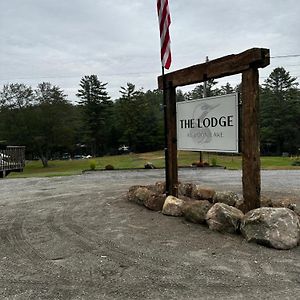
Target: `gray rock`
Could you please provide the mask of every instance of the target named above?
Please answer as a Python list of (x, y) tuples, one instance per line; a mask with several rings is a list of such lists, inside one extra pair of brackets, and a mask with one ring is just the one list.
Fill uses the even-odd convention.
[(231, 191), (224, 191), (222, 192), (216, 192), (213, 197), (213, 203), (223, 203), (231, 206), (235, 206), (235, 205), (239, 198), (237, 194)]
[(215, 196), (216, 191), (210, 188), (206, 188), (196, 185), (193, 190), (192, 193), (192, 198), (196, 199), (197, 200), (208, 200), (212, 201), (214, 194)]
[(183, 210), (184, 200), (177, 198), (173, 196), (168, 196), (165, 201), (163, 206), (162, 213), (166, 215), (175, 216), (182, 216), (183, 214)]
[(180, 196), (177, 197), (182, 200), (183, 200), (185, 204), (191, 201), (194, 201), (195, 199), (188, 197), (180, 195)]
[(295, 206), (293, 210), (298, 216), (300, 220), (300, 205), (299, 204), (295, 204)]
[[(236, 201), (235, 206), (237, 208), (243, 212), (246, 213), (247, 211), (247, 205), (246, 207), (245, 202), (242, 196), (239, 196), (238, 200)], [(260, 207), (273, 207), (273, 202), (270, 198), (263, 196), (261, 196), (260, 203)]]
[(132, 202), (136, 203), (140, 205), (144, 205), (144, 201), (150, 197), (154, 193), (150, 189), (144, 186), (132, 186), (129, 190), (127, 194), (127, 199)]
[(273, 207), (273, 203), (271, 199), (265, 196), (261, 196), (260, 202), (260, 206), (263, 207)]
[(244, 200), (242, 196), (241, 195), (237, 201), (236, 200), (235, 207), (244, 213), (245, 213), (246, 209), (246, 206)]
[(157, 182), (155, 183), (155, 187), (157, 192), (163, 194), (166, 192), (166, 183), (162, 181)]
[(166, 195), (161, 193), (158, 193), (155, 185), (151, 185), (147, 186), (132, 186), (129, 190), (127, 194), (127, 200), (136, 203), (140, 205), (143, 205), (149, 209), (156, 211), (161, 211), (165, 201), (166, 197)]
[(299, 219), (296, 213), (287, 208), (275, 208), (263, 207), (248, 212), (244, 217), (241, 224), (241, 232), (248, 242), (253, 242), (278, 249), (290, 249), (298, 245), (300, 238), (300, 224)]
[(196, 185), (192, 183), (179, 183), (178, 188), (178, 195), (181, 196), (185, 196), (191, 198), (192, 198), (193, 191), (196, 187)]
[(185, 203), (183, 207), (183, 214), (186, 220), (191, 222), (194, 223), (198, 223), (202, 224), (206, 223), (206, 215), (208, 211), (212, 206), (212, 204), (207, 200), (200, 201), (196, 200), (192, 201), (185, 202)]
[(145, 169), (156, 169), (156, 168), (153, 163), (149, 162), (147, 162), (144, 166)]
[(210, 229), (222, 232), (226, 232), (233, 233), (238, 231), (241, 220), (244, 216), (243, 212), (234, 207), (228, 205), (223, 203), (216, 203), (211, 207), (207, 213), (206, 217), (206, 221), (209, 226)]
[(287, 198), (283, 199), (282, 199), (275, 201), (273, 201), (273, 207), (279, 207), (288, 208), (294, 211), (296, 209), (297, 205), (296, 205), (294, 200)]
[(274, 207), (281, 207), (288, 208), (293, 211), (300, 217), (300, 205), (294, 202), (296, 202), (296, 201), (292, 199), (286, 198), (284, 199), (279, 200), (275, 201), (272, 201), (273, 208)]
[(157, 189), (155, 185), (147, 185), (142, 187), (145, 187), (150, 190), (150, 191), (155, 192), (157, 193)]
[(156, 193), (154, 192), (148, 195), (150, 196), (148, 197), (144, 200), (144, 206), (151, 210), (157, 211), (161, 211), (163, 207), (166, 197), (164, 194)]

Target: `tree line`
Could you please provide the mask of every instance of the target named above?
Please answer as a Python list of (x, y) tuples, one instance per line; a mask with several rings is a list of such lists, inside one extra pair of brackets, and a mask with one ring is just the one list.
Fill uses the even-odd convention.
[[(35, 89), (22, 83), (5, 84), (0, 92), (0, 145), (25, 145), (28, 158), (39, 157), (46, 167), (50, 158), (60, 158), (64, 153), (77, 154), (89, 154), (96, 156), (107, 154), (116, 154), (120, 146), (125, 145), (135, 152), (143, 152), (163, 149), (164, 145), (163, 96), (162, 91), (137, 89), (134, 84), (130, 83), (120, 89), (120, 95), (118, 99), (112, 100), (107, 91), (107, 83), (101, 82), (95, 74), (81, 78), (77, 94), (78, 100), (76, 104), (70, 102), (62, 89), (48, 82), (40, 83)], [(281, 154), (282, 152), (297, 153), (300, 147), (300, 92), (295, 77), (291, 76), (284, 68), (275, 68), (261, 87), (260, 97), (261, 109), (261, 140), (262, 152), (266, 154)], [(232, 87), (229, 83), (219, 88), (215, 80), (211, 80), (203, 84), (199, 84), (192, 91), (184, 93), (178, 88), (177, 93), (177, 101), (185, 101), (202, 98), (205, 93), (207, 97), (232, 93), (239, 90), (240, 86)]]

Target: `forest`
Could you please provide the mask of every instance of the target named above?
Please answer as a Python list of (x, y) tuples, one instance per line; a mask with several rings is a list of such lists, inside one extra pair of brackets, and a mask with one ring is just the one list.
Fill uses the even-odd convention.
[[(67, 154), (72, 157), (80, 155), (100, 156), (105, 155), (114, 155), (125, 149), (134, 152), (143, 152), (164, 149), (163, 95), (161, 90), (143, 90), (130, 83), (120, 88), (119, 98), (112, 100), (106, 89), (107, 83), (102, 82), (97, 75), (89, 75), (81, 78), (78, 86), (77, 103), (72, 103), (61, 88), (48, 82), (42, 82), (36, 88), (20, 83), (10, 83), (3, 85), (0, 91), (0, 146), (11, 145), (26, 145), (26, 155), (28, 159), (41, 159), (44, 166), (48, 165), (48, 159), (60, 159)], [(266, 155), (299, 154), (300, 144), (300, 92), (296, 76), (292, 77), (284, 68), (278, 67), (273, 70), (269, 76), (260, 87), (260, 100), (261, 154)], [(211, 80), (206, 83), (205, 93), (207, 97), (239, 92), (240, 85), (233, 87), (229, 84), (219, 87), (215, 80)], [(190, 91), (184, 93), (178, 88), (177, 93), (177, 101), (187, 101), (204, 97), (204, 84), (199, 84)]]

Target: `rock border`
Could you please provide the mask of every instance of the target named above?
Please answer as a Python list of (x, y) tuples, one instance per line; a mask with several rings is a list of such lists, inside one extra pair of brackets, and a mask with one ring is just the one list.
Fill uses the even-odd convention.
[(280, 201), (272, 201), (272, 199), (265, 197), (261, 197), (261, 208), (253, 210), (244, 214), (244, 202), (242, 196), (232, 191), (219, 191), (203, 186), (190, 183), (179, 183), (178, 190), (178, 197), (166, 196), (165, 191), (165, 182), (157, 182), (153, 185), (141, 186), (132, 186), (129, 190), (126, 197), (128, 201), (144, 206), (148, 209), (160, 212), (164, 215), (178, 217), (184, 217), (187, 221), (198, 224), (204, 224), (208, 225), (209, 229), (225, 233), (241, 234), (248, 242), (252, 242), (276, 249), (291, 249), (300, 245), (300, 208), (292, 201), (288, 199), (284, 199)]

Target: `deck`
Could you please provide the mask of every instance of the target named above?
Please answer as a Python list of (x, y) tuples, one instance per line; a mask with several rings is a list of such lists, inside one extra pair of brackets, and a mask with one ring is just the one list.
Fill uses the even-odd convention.
[(24, 168), (25, 164), (25, 147), (23, 146), (7, 146), (6, 149), (0, 150), (0, 178), (3, 178), (12, 172), (22, 172)]

